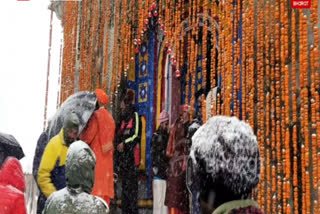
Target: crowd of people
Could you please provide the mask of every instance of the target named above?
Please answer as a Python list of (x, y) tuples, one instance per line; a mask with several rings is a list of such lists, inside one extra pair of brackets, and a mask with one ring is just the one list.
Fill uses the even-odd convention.
[[(179, 117), (170, 125), (170, 114), (163, 109), (158, 119), (159, 127), (153, 134), (151, 143), (152, 159), (152, 180), (153, 214), (237, 214), (247, 213), (262, 214), (258, 204), (251, 199), (251, 193), (258, 184), (260, 177), (260, 158), (257, 140), (250, 126), (234, 117), (216, 116), (209, 119), (205, 124), (201, 125), (201, 119), (195, 112), (191, 112), (189, 105), (182, 105), (179, 109)], [(121, 178), (122, 183), (121, 200), (121, 210), (123, 214), (138, 214), (138, 169), (140, 162), (141, 120), (130, 97), (126, 96), (121, 102), (121, 115), (116, 123), (107, 108), (109, 101), (108, 95), (102, 89), (97, 89), (95, 93), (97, 97), (97, 106), (86, 126), (80, 133), (80, 119), (77, 114), (70, 112), (65, 119), (59, 134), (48, 140), (48, 129), (41, 134), (35, 153), (33, 175), (38, 185), (40, 192), (38, 199), (37, 213), (49, 214), (70, 213), (88, 213), (97, 214), (109, 212), (110, 201), (115, 198), (114, 177), (116, 170)], [(0, 192), (5, 193), (11, 191), (14, 187), (14, 194), (0, 194), (0, 214), (9, 213), (26, 213), (23, 193), (25, 189), (21, 165), (17, 159), (9, 157), (5, 160), (1, 167), (0, 174)], [(12, 179), (11, 174), (17, 176)], [(116, 162), (114, 156), (117, 156)]]

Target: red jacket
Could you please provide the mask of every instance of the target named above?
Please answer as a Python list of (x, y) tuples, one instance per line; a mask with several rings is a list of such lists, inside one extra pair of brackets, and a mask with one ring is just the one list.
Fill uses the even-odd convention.
[(9, 156), (3, 164), (0, 171), (0, 214), (26, 214), (25, 197), (24, 199), (25, 183), (22, 168), (19, 162), (16, 158), (10, 157)]

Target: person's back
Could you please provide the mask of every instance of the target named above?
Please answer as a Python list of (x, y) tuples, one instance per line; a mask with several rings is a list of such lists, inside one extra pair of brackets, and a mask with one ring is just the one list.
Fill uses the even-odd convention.
[(96, 161), (95, 156), (93, 152), (87, 144), (81, 141), (77, 141), (70, 146), (67, 157), (66, 164), (66, 177), (67, 187), (59, 191), (53, 193), (48, 199), (43, 213), (46, 214), (103, 214), (107, 213), (107, 208), (103, 200), (90, 194), (92, 190), (94, 182), (94, 178)]
[(46, 214), (78, 214), (102, 214), (106, 213), (106, 209), (104, 205), (101, 200), (96, 197), (85, 192), (78, 193), (70, 191), (66, 188), (54, 193), (49, 197), (48, 201), (48, 205), (43, 212)]
[(0, 173), (0, 214), (26, 214), (25, 197), (24, 199), (25, 183), (23, 173), (21, 165), (17, 159), (12, 157), (8, 157), (4, 162), (1, 168)]
[(188, 188), (191, 193), (198, 192), (200, 198), (193, 198), (193, 200), (199, 200), (202, 214), (262, 214), (258, 204), (250, 198), (253, 190), (258, 184), (260, 177), (260, 155), (257, 140), (250, 126), (234, 117), (217, 116), (209, 119), (206, 123), (198, 129), (192, 138), (192, 146), (187, 165), (187, 184)]

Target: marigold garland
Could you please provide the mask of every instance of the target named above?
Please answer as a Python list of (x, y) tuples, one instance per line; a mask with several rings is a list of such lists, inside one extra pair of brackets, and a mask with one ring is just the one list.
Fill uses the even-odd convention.
[[(209, 90), (205, 87), (210, 83), (211, 88), (219, 86), (221, 90), (210, 102), (210, 115), (232, 115), (240, 117), (252, 126), (259, 143), (262, 161), (261, 178), (255, 197), (265, 213), (320, 213), (320, 171), (319, 167), (320, 153), (320, 55), (318, 1), (313, 1), (310, 11), (295, 10), (288, 7), (288, 1), (264, 0), (253, 1), (249, 0), (221, 1), (217, 4), (211, 1), (193, 0), (188, 1), (138, 0), (133, 1), (123, 0), (83, 0), (82, 4), (80, 30), (80, 68), (79, 85), (80, 90), (89, 90), (96, 87), (97, 82), (101, 82), (104, 89), (111, 87), (111, 94), (117, 93), (121, 76), (127, 73), (130, 64), (134, 64), (134, 57), (140, 50), (142, 42), (146, 41), (151, 22), (156, 21), (156, 33), (161, 35), (174, 72), (181, 73), (186, 81), (185, 100), (193, 109), (197, 101), (195, 95), (198, 89), (196, 85), (199, 65), (202, 70), (202, 90)], [(74, 92), (75, 55), (79, 2), (65, 2), (63, 19), (64, 33), (64, 46), (62, 67), (61, 102)], [(103, 50), (103, 74), (96, 73), (95, 66), (100, 57), (95, 48)], [(203, 121), (206, 121), (207, 107), (206, 96), (201, 94), (201, 102)], [(112, 85), (108, 87), (106, 79), (109, 73)], [(201, 64), (196, 63), (198, 56), (202, 57)], [(108, 62), (108, 52), (112, 52), (112, 57)], [(108, 71), (108, 65), (112, 61), (112, 70)], [(114, 40), (113, 45), (108, 47), (108, 42)], [(186, 75), (181, 71), (186, 65)]]

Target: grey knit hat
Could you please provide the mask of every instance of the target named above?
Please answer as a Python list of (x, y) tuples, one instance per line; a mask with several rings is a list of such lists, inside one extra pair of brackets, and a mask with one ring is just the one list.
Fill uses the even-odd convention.
[(250, 126), (246, 123), (237, 119), (236, 117), (217, 116), (211, 118), (202, 126), (197, 130), (192, 139), (192, 146), (190, 156), (194, 166), (199, 165), (201, 161), (205, 166), (205, 173), (212, 179), (213, 183), (217, 181), (222, 182), (224, 186), (228, 188), (233, 194), (239, 196), (250, 193), (257, 185), (260, 179), (260, 155), (257, 140)]

